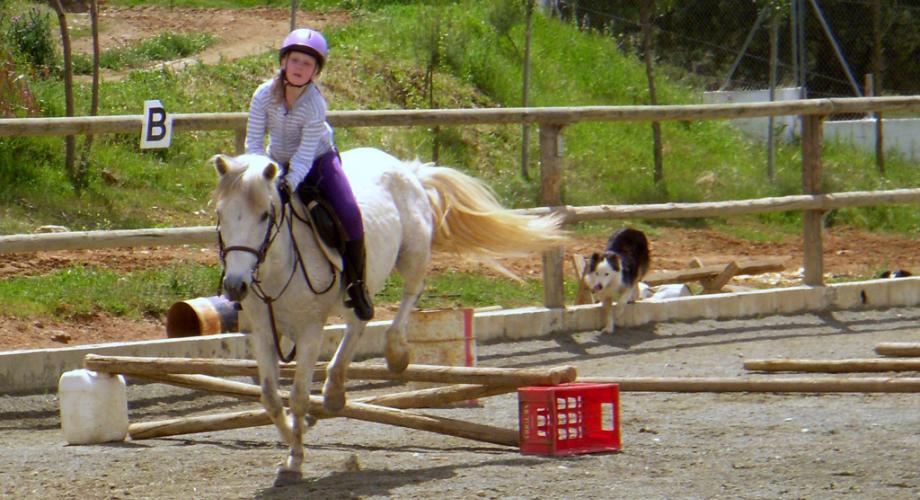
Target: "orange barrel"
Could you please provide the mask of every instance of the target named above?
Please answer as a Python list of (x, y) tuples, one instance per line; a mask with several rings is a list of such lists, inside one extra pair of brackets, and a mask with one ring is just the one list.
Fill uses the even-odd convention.
[(168, 338), (197, 336), (214, 334), (226, 332), (234, 332), (238, 330), (238, 317), (239, 303), (229, 301), (225, 296), (213, 296), (209, 297), (200, 297), (175, 303), (169, 308), (166, 318), (166, 330)]

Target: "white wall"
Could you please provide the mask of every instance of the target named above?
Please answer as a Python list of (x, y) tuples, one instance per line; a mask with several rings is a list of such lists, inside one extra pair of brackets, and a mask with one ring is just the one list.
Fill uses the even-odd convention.
[[(912, 161), (920, 161), (920, 119), (883, 119), (884, 151), (893, 151)], [(871, 119), (825, 122), (824, 127), (824, 137), (826, 142), (833, 140), (850, 143), (867, 152), (875, 153), (875, 120)]]
[[(893, 151), (912, 161), (920, 161), (920, 119), (883, 119), (884, 148), (886, 152)], [(824, 142), (835, 141), (850, 143), (866, 153), (875, 154), (875, 119), (861, 119), (863, 120), (824, 121)], [(703, 92), (703, 102), (707, 104), (721, 104), (763, 102), (769, 102), (769, 90), (751, 90), (749, 91), (725, 91)], [(768, 117), (731, 120), (733, 124), (755, 140), (766, 142), (768, 127)], [(776, 138), (788, 143), (799, 135), (799, 123), (798, 116), (775, 116), (774, 123)], [(774, 101), (794, 100), (798, 99), (799, 92), (798, 88), (777, 88)]]
[[(762, 102), (769, 102), (769, 90), (752, 90), (750, 91), (722, 91), (704, 92), (702, 101), (706, 104), (728, 104)], [(766, 142), (769, 128), (769, 117), (734, 119), (732, 122), (746, 134), (762, 142)], [(774, 132), (776, 139), (789, 143), (798, 135), (798, 116), (774, 116)], [(799, 100), (799, 88), (776, 88), (775, 92), (774, 101)]]

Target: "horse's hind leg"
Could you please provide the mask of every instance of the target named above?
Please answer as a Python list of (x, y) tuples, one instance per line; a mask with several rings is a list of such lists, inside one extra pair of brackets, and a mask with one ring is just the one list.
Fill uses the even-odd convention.
[(409, 358), (407, 342), (407, 327), (410, 312), (418, 300), (424, 288), (424, 278), (430, 254), (421, 258), (408, 258), (405, 254), (400, 256), (398, 267), (400, 274), (404, 280), (403, 294), (397, 313), (386, 332), (386, 338), (385, 355), (389, 372), (398, 374), (404, 372), (409, 363)]
[(323, 390), (323, 403), (325, 408), (333, 413), (342, 409), (346, 403), (345, 384), (347, 377), (347, 368), (350, 363), (359, 340), (365, 329), (366, 323), (358, 319), (352, 313), (348, 320), (345, 333), (332, 359), (327, 367), (327, 372)]

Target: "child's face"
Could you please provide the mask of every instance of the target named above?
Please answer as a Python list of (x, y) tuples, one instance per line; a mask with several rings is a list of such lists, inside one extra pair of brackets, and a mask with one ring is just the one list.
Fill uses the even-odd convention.
[(291, 84), (299, 86), (307, 83), (314, 77), (317, 70), (317, 63), (314, 57), (304, 53), (296, 51), (292, 51), (286, 56), (283, 66), (286, 77)]

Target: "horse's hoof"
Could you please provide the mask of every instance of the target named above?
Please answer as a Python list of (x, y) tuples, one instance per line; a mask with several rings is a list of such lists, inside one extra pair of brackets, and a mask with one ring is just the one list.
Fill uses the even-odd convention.
[(409, 362), (409, 355), (407, 350), (403, 349), (400, 353), (387, 353), (386, 359), (387, 363), (388, 371), (395, 374), (400, 374), (407, 369)]
[(329, 395), (324, 393), (323, 405), (326, 410), (333, 413), (336, 413), (340, 411), (344, 408), (346, 401), (345, 392), (340, 393), (335, 395)]
[(273, 485), (275, 487), (283, 487), (298, 483), (302, 480), (302, 472), (293, 470), (281, 469), (278, 472)]

